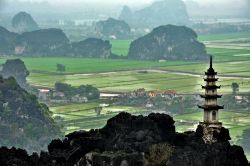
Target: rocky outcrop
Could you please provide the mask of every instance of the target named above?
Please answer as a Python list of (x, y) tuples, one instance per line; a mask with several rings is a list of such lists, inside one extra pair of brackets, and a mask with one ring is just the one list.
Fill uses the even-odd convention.
[(169, 60), (201, 60), (209, 58), (206, 52), (205, 45), (197, 40), (197, 35), (192, 29), (182, 26), (167, 25), (165, 26), (161, 26), (156, 28), (150, 33), (132, 42), (129, 49), (128, 58), (132, 59), (153, 60), (162, 60), (160, 59)]
[(106, 41), (99, 39), (94, 38), (90, 38), (76, 43), (72, 43), (72, 52), (74, 56), (86, 57), (93, 58), (104, 58), (102, 59), (109, 58), (111, 55), (111, 49), (112, 45), (108, 42), (110, 41)]
[(104, 21), (100, 21), (96, 23), (96, 27), (95, 27), (97, 32), (101, 38), (112, 39), (128, 39), (131, 35), (131, 31), (129, 25), (124, 21), (118, 20), (111, 18), (108, 19)]
[(15, 54), (17, 56), (31, 56), (35, 57), (37, 56), (41, 57), (42, 56), (60, 56), (77, 57), (100, 58), (108, 58), (112, 56), (111, 49), (112, 45), (108, 41), (95, 38), (90, 38), (83, 41), (72, 43), (71, 44), (69, 40), (66, 35), (62, 30), (53, 28), (49, 29), (43, 29), (30, 32), (26, 32), (22, 34), (16, 34), (10, 32), (4, 28), (0, 27), (0, 33), (3, 37), (0, 38), (0, 55), (11, 55)]
[(41, 56), (55, 55), (65, 49), (69, 43), (69, 39), (68, 39), (63, 31), (59, 29), (41, 29), (43, 30), (39, 30), (30, 32), (26, 32), (18, 36), (15, 42), (16, 47), (15, 48), (15, 53), (16, 55)]
[(188, 16), (185, 4), (182, 0), (163, 0), (161, 1), (157, 1), (152, 4), (149, 6), (143, 9), (136, 11), (133, 14), (131, 11), (128, 7), (124, 7), (119, 18), (120, 19), (125, 21), (131, 25), (138, 27), (146, 27), (154, 27), (152, 28), (162, 25), (170, 24), (179, 25), (185, 25), (189, 23), (189, 16)]
[(33, 19), (31, 15), (25, 12), (20, 12), (14, 16), (12, 20), (12, 26), (15, 30), (16, 32), (21, 33), (25, 32), (30, 31), (38, 30), (39, 29), (38, 25), (34, 19)]
[[(107, 166), (111, 165), (118, 166), (159, 166), (163, 165), (170, 166), (249, 166), (247, 159), (242, 148), (238, 146), (231, 146), (227, 139), (229, 139), (228, 130), (223, 128), (226, 132), (218, 133), (217, 138), (218, 142), (213, 144), (205, 144), (202, 138), (202, 131), (198, 129), (196, 132), (175, 133), (174, 119), (168, 115), (160, 114), (151, 114), (145, 117), (141, 116), (133, 116), (127, 113), (122, 113), (109, 120), (104, 128), (95, 130), (74, 132), (66, 136), (65, 140), (53, 140), (48, 147), (48, 152), (42, 152), (38, 158), (36, 153), (29, 157), (24, 151), (13, 149), (8, 150), (5, 148), (0, 148), (0, 154), (4, 153), (4, 156), (10, 156), (7, 158), (0, 158), (0, 163), (14, 163), (15, 161), (24, 162), (28, 165), (36, 164), (39, 165), (57, 165), (98, 166)], [(20, 154), (24, 157), (19, 157)]]
[[(59, 128), (51, 117), (51, 113), (46, 105), (38, 103), (36, 96), (30, 94), (19, 86), (13, 77), (6, 79), (0, 77), (0, 128), (1, 134), (0, 141), (0, 146), (6, 146), (11, 147), (13, 146), (26, 149), (30, 152), (35, 151), (45, 150), (47, 145), (52, 139), (60, 137), (60, 130)], [(2, 161), (0, 161), (3, 166)]]
[(19, 85), (24, 89), (29, 89), (29, 85), (27, 84), (27, 80), (25, 79), (29, 76), (29, 72), (26, 67), (23, 61), (19, 59), (12, 59), (8, 60), (1, 66), (0, 75), (2, 75), (4, 79), (5, 78), (14, 77)]

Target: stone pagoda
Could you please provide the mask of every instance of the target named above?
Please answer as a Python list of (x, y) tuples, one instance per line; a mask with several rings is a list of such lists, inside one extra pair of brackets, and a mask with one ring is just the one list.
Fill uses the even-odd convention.
[(218, 95), (217, 93), (217, 89), (220, 89), (220, 86), (217, 86), (216, 83), (218, 80), (218, 78), (216, 78), (217, 72), (215, 72), (213, 68), (212, 55), (210, 58), (210, 66), (206, 73), (205, 71), (206, 78), (205, 76), (204, 80), (206, 83), (206, 85), (201, 87), (206, 90), (205, 91), (205, 95), (201, 95), (201, 97), (205, 99), (205, 104), (198, 107), (204, 110), (204, 113), (203, 122), (200, 122), (200, 126), (202, 126), (203, 130), (203, 138), (206, 143), (212, 143), (216, 142), (216, 140), (213, 135), (214, 135), (214, 131), (215, 132), (219, 133), (222, 126), (222, 124), (219, 120), (219, 110), (225, 108), (222, 106), (218, 105), (217, 100), (217, 99), (222, 97), (222, 95)]

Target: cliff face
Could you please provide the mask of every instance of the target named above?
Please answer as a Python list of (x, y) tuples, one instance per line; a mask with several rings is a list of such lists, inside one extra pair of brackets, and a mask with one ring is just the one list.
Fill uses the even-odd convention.
[(206, 52), (205, 45), (197, 40), (197, 35), (192, 29), (182, 26), (167, 25), (165, 26), (161, 26), (155, 29), (150, 33), (132, 42), (129, 49), (128, 58), (132, 59), (153, 60), (158, 60), (162, 59), (171, 60), (200, 60), (208, 58), (208, 56)]
[(0, 146), (6, 146), (10, 147), (15, 146), (15, 147), (24, 148), (30, 151), (40, 151), (41, 149), (45, 149), (46, 145), (54, 138), (58, 138), (60, 135), (60, 130), (51, 117), (48, 107), (42, 104), (38, 103), (36, 96), (30, 94), (21, 88), (17, 83), (13, 77), (6, 79), (0, 78), (0, 132)]
[(149, 6), (143, 9), (137, 11), (133, 13), (128, 7), (124, 7), (122, 11), (119, 19), (123, 20), (134, 26), (143, 26), (156, 27), (162, 25), (170, 24), (179, 25), (185, 25), (189, 23), (189, 16), (188, 16), (185, 4), (182, 0), (161, 0), (163, 1), (158, 1), (153, 3)]
[(175, 130), (174, 121), (171, 116), (160, 114), (151, 114), (145, 117), (141, 116), (133, 116), (127, 113), (121, 113), (115, 117), (108, 120), (107, 124), (104, 128), (97, 130), (75, 132), (68, 135), (63, 141), (59, 140), (53, 140), (48, 147), (49, 153), (42, 152), (39, 158), (36, 154), (29, 156), (22, 150), (0, 148), (0, 163), (9, 163), (13, 164), (17, 162), (24, 163), (27, 165), (54, 165), (101, 166), (107, 166), (111, 165), (118, 166), (124, 165), (135, 166), (159, 166), (163, 165), (168, 166), (248, 166), (248, 162), (241, 147), (237, 146), (231, 146), (228, 141), (229, 137), (228, 130), (223, 128), (221, 134), (217, 135), (218, 139), (217, 143), (209, 145), (204, 143), (202, 136), (202, 132), (199, 128), (196, 132), (176, 133)]

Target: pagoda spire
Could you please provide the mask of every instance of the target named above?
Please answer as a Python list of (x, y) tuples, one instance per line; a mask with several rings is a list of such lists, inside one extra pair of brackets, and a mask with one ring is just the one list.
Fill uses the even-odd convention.
[(213, 68), (213, 63), (212, 65), (213, 61), (212, 56), (210, 56), (210, 68)]

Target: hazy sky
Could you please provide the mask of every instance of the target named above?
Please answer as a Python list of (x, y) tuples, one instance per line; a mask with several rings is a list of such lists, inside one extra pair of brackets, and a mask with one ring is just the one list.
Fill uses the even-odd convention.
[[(148, 4), (157, 0), (19, 0), (19, 1), (38, 2), (42, 2), (46, 1), (50, 3), (51, 4), (57, 4), (55, 5), (62, 4), (74, 4), (85, 3), (91, 4), (95, 3), (100, 4), (122, 4), (135, 5)], [(247, 0), (193, 0), (200, 3), (201, 4), (219, 4), (224, 3), (233, 4), (237, 5), (240, 2), (249, 1)], [(17, 1), (18, 0), (11, 0), (13, 1)]]
[[(0, 0), (0, 10), (7, 12), (13, 11), (24, 10), (32, 13), (41, 11), (42, 12), (52, 11), (57, 12), (63, 13), (75, 11), (83, 12), (81, 11), (91, 10), (100, 11), (107, 14), (112, 12), (117, 14), (112, 14), (118, 16), (121, 10), (123, 5), (127, 5), (133, 9), (131, 10), (137, 10), (146, 6), (150, 4), (155, 1), (162, 1), (160, 0)], [(246, 11), (250, 8), (250, 0), (183, 0), (186, 1), (194, 1), (199, 3), (199, 8), (196, 8), (189, 12), (191, 13), (196, 11), (201, 12), (208, 12), (208, 14), (214, 13), (218, 14), (219, 11), (221, 14), (226, 13), (232, 12), (233, 13), (237, 12)], [(37, 2), (35, 3), (19, 3), (22, 2)], [(39, 5), (36, 3), (44, 3)], [(2, 9), (1, 6), (5, 6)], [(211, 10), (215, 10), (212, 13)]]
[(123, 5), (123, 4), (136, 6), (146, 4), (148, 4), (154, 1), (155, 0), (138, 0), (140, 1), (132, 0), (18, 0), (21, 1), (38, 2), (42, 2), (46, 1), (51, 4), (54, 5), (72, 5), (70, 6), (81, 4), (104, 4), (111, 5), (109, 4), (116, 5)]
[[(115, 5), (127, 5), (132, 7), (135, 6), (147, 5), (153, 2), (158, 0), (0, 0), (0, 6), (3, 1), (10, 2), (14, 2), (18, 1), (27, 2), (47, 2), (52, 5), (55, 6), (68, 5), (66, 6), (70, 7), (74, 6), (79, 7), (78, 5), (87, 4), (89, 5), (94, 4), (99, 4), (107, 6), (110, 5), (114, 6)], [(192, 0), (197, 2), (201, 5), (216, 5), (227, 4), (227, 6), (237, 6), (244, 5), (248, 2), (250, 1), (250, 0)], [(187, 1), (189, 0), (185, 0), (183, 1)]]

